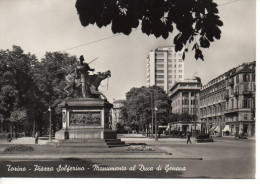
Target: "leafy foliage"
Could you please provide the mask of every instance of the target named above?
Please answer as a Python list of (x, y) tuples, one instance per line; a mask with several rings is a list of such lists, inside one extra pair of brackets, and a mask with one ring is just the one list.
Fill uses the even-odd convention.
[[(131, 33), (133, 28), (137, 28), (140, 24), (142, 32), (148, 35), (153, 35), (157, 38), (159, 37), (168, 38), (169, 34), (173, 32), (175, 26), (179, 32), (175, 37), (173, 41), (176, 51), (184, 51), (183, 60), (185, 57), (185, 52), (188, 52), (188, 48), (191, 42), (195, 42), (192, 50), (195, 49), (195, 58), (204, 60), (200, 47), (205, 48), (210, 48), (210, 42), (212, 42), (216, 39), (220, 39), (221, 33), (219, 27), (223, 26), (223, 23), (218, 15), (217, 4), (213, 2), (213, 0), (136, 0), (77, 0), (76, 6), (81, 24), (85, 27), (91, 24), (96, 24), (99, 28), (111, 24), (112, 33), (121, 33), (128, 35)], [(200, 40), (198, 44), (196, 40)]]
[[(72, 71), (74, 66), (78, 63), (75, 56), (70, 56), (66, 53), (56, 52), (46, 52), (45, 56), (41, 60), (41, 61), (36, 64), (34, 68), (34, 79), (37, 83), (38, 91), (37, 93), (39, 97), (38, 101), (42, 104), (37, 117), (39, 117), (40, 128), (44, 122), (42, 122), (42, 118), (46, 120), (46, 112), (50, 105), (52, 111), (52, 120), (54, 131), (57, 127), (59, 129), (61, 125), (61, 109), (57, 107), (59, 103), (67, 97), (66, 93), (63, 88), (66, 86), (65, 75)], [(45, 114), (42, 113), (45, 112)]]
[(65, 91), (64, 90), (65, 85), (66, 87), (65, 79), (65, 75), (72, 71), (74, 66), (77, 64), (76, 57), (74, 56), (68, 56), (70, 55), (66, 53), (54, 52), (46, 52), (45, 56), (43, 57), (41, 61), (36, 64), (34, 73), (35, 81), (37, 81), (39, 92), (40, 93), (42, 98), (41, 99), (46, 109), (50, 106), (56, 108), (57, 111), (57, 105), (67, 96)]
[[(39, 62), (35, 56), (29, 53), (25, 54), (20, 46), (13, 46), (13, 50), (0, 50), (0, 120), (1, 126), (7, 125), (12, 131), (14, 126), (15, 132), (19, 131), (19, 127), (23, 129), (20, 131), (25, 131), (25, 127), (28, 132), (37, 129), (42, 130), (43, 117), (49, 106), (56, 110), (55, 111), (53, 119), (55, 120), (57, 113), (59, 113), (57, 106), (66, 96), (63, 88), (65, 87), (65, 74), (72, 70), (72, 66), (76, 64), (76, 56), (70, 56), (66, 53), (54, 52), (53, 53), (47, 52), (44, 58)], [(57, 122), (61, 122), (58, 119)]]
[(0, 61), (1, 59), (0, 68), (0, 114), (2, 114), (3, 120), (10, 120), (11, 113), (16, 114), (14, 111), (18, 110), (17, 113), (19, 112), (18, 108), (28, 105), (28, 96), (30, 96), (31, 89), (33, 89), (32, 71), (31, 68), (35, 64), (37, 60), (35, 56), (30, 54), (24, 54), (22, 49), (18, 46), (14, 46), (12, 51), (5, 51), (1, 50), (0, 53)]
[(30, 152), (34, 151), (34, 148), (31, 146), (17, 145), (18, 146), (13, 146), (5, 149), (4, 152), (10, 153), (11, 152)]
[(125, 118), (129, 124), (134, 125), (150, 124), (152, 121), (152, 108), (154, 112), (154, 107), (157, 107), (157, 119), (160, 124), (164, 124), (167, 123), (170, 110), (171, 109), (170, 100), (168, 96), (163, 89), (159, 87), (153, 86), (153, 87), (146, 88), (148, 87), (133, 88), (128, 92), (126, 94), (126, 101), (124, 102), (124, 106), (122, 110), (122, 113)]
[(0, 50), (0, 112), (0, 116), (1, 124), (7, 123), (9, 125), (13, 127), (17, 123), (21, 124), (26, 122), (28, 115), (32, 113), (32, 108), (28, 108), (33, 104), (32, 101), (34, 96), (33, 91), (35, 90), (36, 86), (33, 80), (33, 72), (32, 68), (34, 67), (37, 60), (35, 56), (29, 53), (25, 54), (21, 48), (17, 46), (13, 46), (13, 50)]

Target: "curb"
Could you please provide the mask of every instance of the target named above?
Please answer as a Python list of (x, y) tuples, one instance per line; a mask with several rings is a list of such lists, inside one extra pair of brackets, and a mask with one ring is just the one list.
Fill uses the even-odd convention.
[(78, 154), (69, 155), (65, 154), (61, 155), (17, 155), (0, 155), (0, 159), (1, 161), (16, 160), (30, 161), (37, 160), (37, 161), (42, 160), (51, 160), (68, 159), (73, 160), (73, 159), (77, 160), (78, 159), (162, 159), (181, 160), (203, 160), (203, 158), (180, 158), (175, 157), (172, 155), (107, 155), (94, 153), (92, 156), (92, 154), (88, 155)]

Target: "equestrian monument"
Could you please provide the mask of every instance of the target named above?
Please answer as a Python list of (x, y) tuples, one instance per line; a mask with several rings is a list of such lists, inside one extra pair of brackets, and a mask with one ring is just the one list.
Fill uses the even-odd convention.
[(94, 71), (94, 69), (91, 69), (87, 63), (84, 63), (84, 57), (81, 55), (78, 65), (68, 74), (65, 77), (67, 85), (64, 89), (68, 96), (59, 106), (62, 110), (62, 129), (55, 133), (55, 139), (62, 140), (93, 140), (99, 139), (103, 140), (110, 139), (117, 139), (116, 132), (112, 131), (111, 127), (109, 124), (109, 112), (112, 107), (112, 104), (110, 104), (104, 94), (103, 94), (97, 90), (102, 80), (109, 78), (111, 76), (111, 72), (109, 70), (103, 73), (99, 72), (96, 74), (90, 74), (89, 71)]

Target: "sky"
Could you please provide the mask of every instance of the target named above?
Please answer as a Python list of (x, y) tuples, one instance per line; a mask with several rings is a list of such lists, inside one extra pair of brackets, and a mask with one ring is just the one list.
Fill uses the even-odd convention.
[[(112, 75), (109, 80), (103, 81), (100, 90), (107, 96), (109, 101), (124, 99), (126, 93), (133, 87), (146, 86), (146, 61), (149, 51), (161, 46), (172, 46), (174, 37), (177, 33), (176, 29), (166, 40), (161, 38), (156, 39), (154, 36), (148, 36), (139, 30), (133, 31), (129, 36), (123, 35), (114, 35), (111, 30), (111, 24), (101, 29), (94, 25), (85, 27), (81, 26), (75, 6), (75, 0), (13, 0), (0, 0), (0, 50), (12, 49), (12, 45), (18, 45), (27, 53), (29, 52), (36, 55), (39, 59), (43, 57), (46, 52), (62, 51), (77, 56), (84, 55), (86, 61), (88, 62), (97, 57), (100, 57), (90, 65), (96, 71), (102, 72), (107, 70), (111, 70)], [(185, 78), (192, 78), (195, 73), (202, 79), (202, 83), (204, 84), (230, 69), (239, 65), (245, 62), (251, 62), (256, 60), (256, 0), (214, 0), (219, 6), (219, 15), (224, 24), (221, 28), (221, 39), (211, 43), (210, 49), (203, 49), (203, 52), (205, 61), (195, 60), (193, 52), (187, 54), (184, 62)], [(96, 42), (102, 39), (106, 40)], [(109, 37), (113, 38), (105, 39)], [(84, 46), (76, 47), (80, 45)]]

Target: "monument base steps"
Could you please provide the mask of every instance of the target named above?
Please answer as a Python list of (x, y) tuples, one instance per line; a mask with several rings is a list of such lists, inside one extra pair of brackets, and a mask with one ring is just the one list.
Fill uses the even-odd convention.
[(70, 139), (68, 140), (60, 140), (57, 142), (50, 142), (49, 144), (55, 145), (58, 147), (63, 147), (80, 148), (103, 148), (118, 147), (127, 146), (124, 141), (122, 141), (119, 139)]

